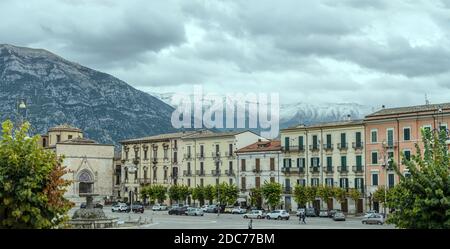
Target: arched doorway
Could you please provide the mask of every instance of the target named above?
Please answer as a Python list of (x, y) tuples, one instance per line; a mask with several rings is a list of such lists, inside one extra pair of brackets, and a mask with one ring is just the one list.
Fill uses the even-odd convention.
[(93, 193), (93, 185), (94, 181), (92, 175), (89, 171), (85, 170), (83, 170), (78, 176), (78, 180), (79, 184), (78, 189), (79, 194), (92, 193)]

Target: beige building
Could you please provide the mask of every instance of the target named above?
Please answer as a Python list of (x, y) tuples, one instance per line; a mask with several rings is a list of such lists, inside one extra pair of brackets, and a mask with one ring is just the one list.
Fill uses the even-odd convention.
[[(55, 151), (58, 156), (64, 156), (63, 166), (67, 167), (68, 173), (62, 177), (73, 182), (68, 188), (65, 197), (77, 204), (85, 200), (79, 197), (79, 193), (85, 193), (89, 192), (97, 194), (96, 200), (113, 199), (113, 169), (114, 145), (100, 144), (92, 140), (84, 138), (83, 133), (80, 129), (66, 125), (62, 125), (49, 129), (48, 134), (41, 136), (40, 144), (44, 147)], [(87, 186), (93, 183), (92, 188)]]
[[(239, 203), (244, 206), (250, 205), (250, 190), (254, 188), (259, 188), (266, 182), (281, 182), (280, 168), (282, 161), (282, 157), (281, 144), (279, 140), (275, 140), (263, 141), (259, 140), (258, 142), (251, 144), (236, 151), (237, 159), (239, 164), (237, 168), (238, 183), (237, 184), (240, 190)], [(264, 207), (264, 204), (261, 199), (261, 201)]]
[[(284, 202), (286, 210), (298, 208), (292, 196), (293, 187), (297, 184), (308, 186), (315, 186), (324, 185), (345, 188), (345, 189), (356, 188), (364, 193), (364, 164), (365, 160), (364, 141), (364, 125), (362, 121), (344, 121), (340, 122), (325, 123), (309, 126), (298, 126), (281, 130), (281, 142), (284, 155), (283, 164), (281, 170), (283, 174)], [(341, 205), (334, 200), (327, 200), (329, 208), (339, 208), (346, 212), (363, 212), (363, 197), (356, 204), (349, 200)], [(325, 203), (317, 199), (314, 205), (317, 209), (326, 207)]]
[[(141, 199), (139, 195), (142, 186), (153, 184), (170, 186), (170, 185), (179, 183), (180, 174), (179, 173), (179, 167), (181, 164), (182, 155), (180, 153), (181, 138), (195, 132), (180, 132), (178, 133), (171, 133), (121, 141), (122, 149), (121, 156), (122, 160), (121, 185), (118, 195), (125, 201)], [(136, 167), (136, 171), (131, 170)]]

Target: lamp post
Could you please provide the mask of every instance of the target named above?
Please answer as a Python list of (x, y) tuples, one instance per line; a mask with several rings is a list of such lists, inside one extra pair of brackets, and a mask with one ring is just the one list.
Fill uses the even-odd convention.
[[(132, 173), (137, 174), (137, 165), (135, 164), (128, 164), (127, 167), (129, 173)], [(131, 188), (130, 193), (131, 193), (130, 204), (130, 208), (132, 209), (134, 194), (135, 194), (133, 190), (133, 188)]]
[(383, 150), (383, 163), (382, 165), (385, 169), (385, 189), (383, 209), (384, 209), (384, 215), (386, 215), (386, 207), (387, 197), (388, 179), (388, 169), (387, 164), (388, 164), (386, 156), (387, 156), (387, 143), (385, 140), (382, 142)]

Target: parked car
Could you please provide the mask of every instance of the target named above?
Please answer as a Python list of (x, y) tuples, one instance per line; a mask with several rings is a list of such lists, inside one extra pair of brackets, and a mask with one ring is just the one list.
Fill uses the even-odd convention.
[(207, 212), (207, 209), (209, 205), (203, 205), (201, 208), (203, 212)]
[(317, 212), (316, 212), (315, 208), (307, 208), (305, 214), (307, 217), (315, 217), (317, 216)]
[(209, 205), (207, 208), (206, 212), (209, 213), (217, 213), (219, 209), (220, 208), (216, 205)]
[(226, 213), (232, 213), (232, 210), (235, 208), (232, 206), (227, 206), (225, 207), (223, 212)]
[(124, 203), (119, 203), (113, 206), (112, 207), (112, 212), (127, 212), (128, 208), (128, 206)]
[(305, 208), (299, 208), (298, 210), (297, 208), (296, 215), (296, 216), (300, 216), (301, 213), (306, 213), (306, 212)]
[(135, 213), (144, 213), (144, 206), (140, 204), (134, 204), (132, 207), (132, 211)]
[(320, 210), (319, 215), (319, 217), (329, 217), (329, 215), (328, 210)]
[(335, 214), (335, 213), (340, 212), (342, 211), (338, 209), (333, 209), (328, 212), (330, 218), (333, 218)]
[(244, 214), (246, 211), (247, 210), (240, 207), (234, 207), (231, 211), (232, 214)]
[(343, 212), (335, 212), (333, 216), (333, 220), (336, 221), (345, 221), (346, 219), (346, 218)]
[(153, 211), (162, 211), (167, 210), (167, 206), (163, 204), (155, 204), (152, 208)]
[(290, 216), (288, 212), (285, 210), (275, 210), (268, 213), (267, 212), (266, 218), (269, 219), (276, 219), (280, 220), (282, 219), (289, 220)]
[(187, 215), (187, 207), (174, 207), (176, 208), (171, 208), (168, 212), (169, 215)]
[(253, 210), (248, 213), (243, 214), (243, 218), (248, 219), (246, 218), (256, 219), (254, 218), (259, 219), (263, 219), (265, 216), (264, 211), (260, 210)]
[(370, 210), (366, 212), (364, 216), (364, 218), (366, 218), (372, 215), (372, 214), (376, 214), (378, 212), (375, 210)]
[(381, 225), (384, 224), (384, 219), (382, 215), (374, 213), (374, 214), (369, 215), (368, 217), (364, 217), (362, 220), (362, 224), (377, 224)]
[(190, 216), (203, 216), (204, 214), (203, 210), (200, 208), (193, 208), (191, 207), (187, 209), (187, 215)]

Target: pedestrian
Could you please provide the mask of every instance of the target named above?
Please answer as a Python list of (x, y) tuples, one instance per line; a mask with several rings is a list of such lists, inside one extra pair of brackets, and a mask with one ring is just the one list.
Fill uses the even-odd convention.
[(252, 229), (252, 219), (250, 219), (248, 227), (248, 229)]
[(302, 214), (302, 220), (303, 224), (306, 224), (305, 218), (306, 220), (306, 215), (303, 211)]

